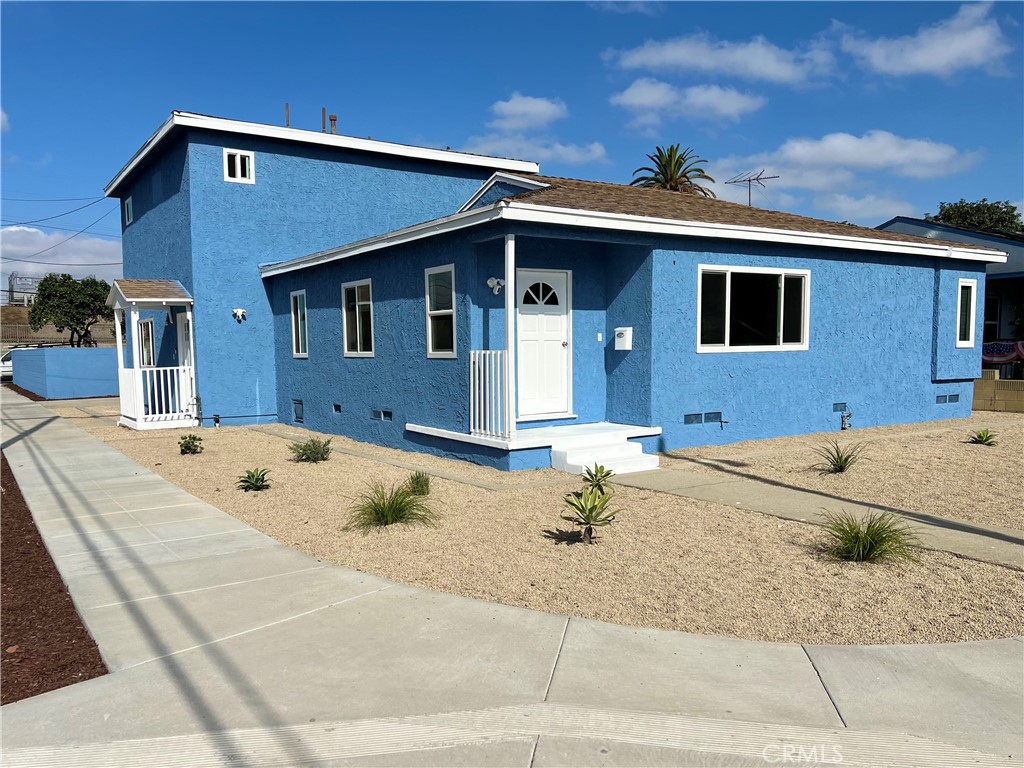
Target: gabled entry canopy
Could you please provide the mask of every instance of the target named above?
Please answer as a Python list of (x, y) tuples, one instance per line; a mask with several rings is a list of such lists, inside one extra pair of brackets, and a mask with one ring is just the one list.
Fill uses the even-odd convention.
[(161, 280), (115, 279), (105, 304), (117, 310), (133, 309), (157, 309), (168, 306), (192, 305), (193, 301), (192, 297), (177, 280)]

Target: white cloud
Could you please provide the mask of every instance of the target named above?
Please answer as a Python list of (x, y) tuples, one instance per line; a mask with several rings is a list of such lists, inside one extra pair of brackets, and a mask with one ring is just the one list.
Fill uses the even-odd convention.
[(855, 221), (871, 221), (878, 223), (892, 217), (902, 215), (914, 216), (918, 209), (911, 203), (901, 199), (870, 194), (859, 197), (839, 193), (816, 196), (814, 203), (817, 208), (831, 212), (839, 219)]
[[(38, 256), (32, 254), (56, 245), (69, 236), (65, 233), (45, 232), (34, 227), (13, 226), (0, 229), (0, 259), (3, 263), (4, 278), (2, 287), (6, 288), (6, 275), (13, 271), (27, 275), (43, 275), (51, 272), (68, 273), (79, 279), (90, 275), (109, 281), (122, 275), (120, 241), (81, 235)], [(28, 258), (53, 264), (53, 266), (10, 260), (17, 258)]]
[(683, 70), (722, 75), (779, 83), (796, 84), (830, 72), (834, 64), (833, 56), (824, 41), (816, 41), (803, 48), (790, 50), (778, 47), (761, 35), (745, 42), (716, 40), (704, 32), (662, 41), (648, 41), (638, 47), (627, 50), (609, 50), (604, 55), (606, 60), (612, 61), (626, 69), (645, 69), (657, 71)]
[(525, 96), (515, 91), (507, 101), (498, 101), (491, 106), (491, 111), (496, 115), (496, 119), (488, 123), (489, 127), (501, 132), (527, 131), (544, 128), (552, 122), (567, 117), (569, 113), (565, 104), (559, 99)]
[(7, 114), (4, 110), (0, 109), (0, 133), (5, 133), (10, 130), (10, 126), (9, 119)]
[(890, 38), (869, 38), (859, 33), (849, 33), (842, 36), (840, 44), (842, 50), (854, 56), (862, 66), (875, 72), (892, 75), (926, 75), (949, 76), (961, 70), (983, 67), (990, 68), (1013, 49), (1007, 42), (997, 21), (990, 14), (992, 3), (964, 4), (953, 17), (936, 24), (919, 29), (916, 34)]
[(726, 119), (736, 121), (744, 114), (758, 110), (766, 103), (764, 98), (717, 85), (698, 85), (681, 89), (653, 78), (642, 78), (633, 82), (626, 90), (611, 97), (610, 103), (626, 108), (634, 114), (633, 127), (651, 127), (658, 124), (666, 117), (680, 117), (692, 120), (711, 119)]
[(551, 161), (572, 164), (580, 164), (604, 160), (608, 156), (604, 147), (600, 142), (592, 142), (588, 144), (568, 144), (542, 137), (532, 137), (521, 134), (493, 134), (471, 137), (463, 148), (464, 151), (488, 155), (528, 159), (537, 162)]

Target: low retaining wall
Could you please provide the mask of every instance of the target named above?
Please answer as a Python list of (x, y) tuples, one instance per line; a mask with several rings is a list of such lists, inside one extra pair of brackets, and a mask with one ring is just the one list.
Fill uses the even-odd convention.
[(116, 396), (118, 392), (118, 377), (117, 350), (113, 348), (79, 348), (61, 347), (14, 350), (12, 356), (14, 384), (47, 399), (62, 399), (107, 396)]
[(1024, 413), (1024, 380), (999, 380), (997, 371), (983, 371), (983, 377), (975, 381), (973, 405), (973, 410), (985, 410)]

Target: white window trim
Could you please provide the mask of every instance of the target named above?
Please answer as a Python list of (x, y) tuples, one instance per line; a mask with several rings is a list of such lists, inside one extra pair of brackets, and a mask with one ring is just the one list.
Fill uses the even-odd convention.
[[(255, 159), (253, 151), (223, 148), (223, 169), (224, 181), (235, 183), (251, 184), (255, 184)], [(228, 172), (229, 164), (229, 155), (247, 156), (249, 160), (250, 178), (244, 178), (237, 176), (233, 178), (229, 176)]]
[[(306, 292), (303, 288), (302, 290), (290, 292), (289, 304), (291, 321), (291, 341), (293, 352), (293, 358), (306, 359), (309, 357), (308, 352), (309, 336), (308, 329), (308, 305), (306, 301)], [(299, 320), (296, 310), (296, 305), (295, 298), (300, 295), (303, 297), (303, 311), (305, 322), (304, 324), (306, 333), (306, 352), (300, 352), (299, 348), (297, 328)]]
[(126, 227), (132, 224), (134, 220), (133, 213), (133, 200), (131, 195), (124, 199), (123, 208), (124, 226)]
[[(697, 276), (696, 340), (698, 353), (771, 352), (804, 351), (809, 350), (809, 343), (811, 276), (810, 270), (775, 268), (698, 264)], [(731, 275), (736, 272), (743, 273), (773, 274), (782, 276), (803, 277), (805, 287), (803, 299), (802, 314), (801, 342), (759, 346), (735, 346), (701, 343), (702, 293), (702, 277), (705, 272), (726, 273), (725, 332), (726, 341), (730, 336), (731, 284)], [(780, 300), (779, 323), (779, 338), (782, 339), (782, 331), (785, 281), (783, 279)]]
[[(374, 329), (372, 279), (368, 278), (361, 280), (351, 281), (341, 284), (341, 295), (343, 342), (344, 357), (361, 358), (373, 358), (376, 348), (377, 341)], [(358, 335), (359, 311), (358, 288), (363, 285), (368, 286), (370, 296), (369, 300), (372, 349), (368, 352), (357, 351), (353, 352), (348, 350), (347, 319), (347, 305), (345, 297), (345, 293), (348, 288), (356, 288), (356, 322)], [(357, 347), (359, 341), (357, 337)]]
[[(427, 358), (444, 359), (452, 359), (457, 358), (457, 328), (456, 305), (455, 274), (455, 265), (453, 263), (435, 267), (427, 268), (424, 275), (425, 299), (426, 344)], [(444, 273), (448, 271), (452, 272), (452, 309), (431, 311), (429, 299), (429, 279), (432, 274)], [(430, 320), (432, 316), (440, 316), (448, 314), (452, 315), (453, 334), (452, 345), (454, 349), (450, 352), (432, 352), (432, 337)]]
[[(956, 348), (973, 348), (975, 345), (977, 310), (977, 279), (960, 278), (957, 283), (956, 300), (956, 321), (955, 330)], [(969, 336), (968, 340), (961, 340), (960, 336), (961, 314), (961, 298), (962, 288), (966, 285), (971, 287), (971, 294)]]
[[(139, 320), (138, 326), (139, 338), (139, 351), (140, 355), (139, 368), (151, 368), (156, 367), (155, 340), (155, 324), (153, 319)], [(142, 331), (143, 326), (149, 326), (148, 339), (148, 345), (146, 334)], [(150, 362), (145, 364), (147, 350), (148, 351)]]

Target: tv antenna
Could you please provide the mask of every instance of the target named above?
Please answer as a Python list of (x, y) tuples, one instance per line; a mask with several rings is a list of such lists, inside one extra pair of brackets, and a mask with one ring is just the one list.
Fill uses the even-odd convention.
[(777, 175), (773, 176), (765, 176), (765, 169), (755, 172), (741, 173), (724, 182), (726, 184), (746, 184), (748, 187), (748, 207), (752, 206), (751, 195), (752, 186), (756, 184), (763, 188), (765, 187), (764, 181), (781, 178)]

